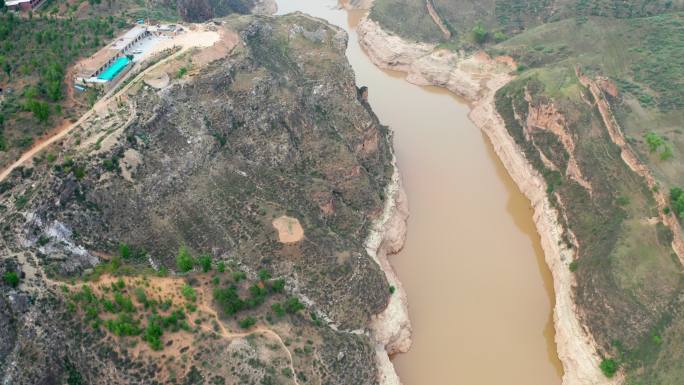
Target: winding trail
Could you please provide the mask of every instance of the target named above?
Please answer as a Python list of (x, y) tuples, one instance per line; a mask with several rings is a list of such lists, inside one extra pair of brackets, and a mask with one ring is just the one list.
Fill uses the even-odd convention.
[(275, 332), (271, 329), (261, 326), (257, 326), (248, 331), (239, 333), (231, 332), (225, 327), (218, 314), (207, 302), (207, 296), (203, 295), (203, 300), (198, 308), (215, 318), (220, 330), (220, 334), (211, 329), (206, 329), (202, 327), (203, 330), (220, 336), (227, 339), (244, 338), (256, 334), (267, 335), (277, 340), (287, 354), (290, 362), (289, 367), (293, 374), (292, 378), (295, 384), (299, 385), (295, 374), (294, 361), (293, 357), (291, 353), (280, 336), (280, 335)]
[[(227, 329), (218, 314), (208, 302), (208, 297), (206, 292), (202, 289), (201, 299), (197, 307), (202, 312), (203, 312), (214, 318), (219, 329), (219, 332), (203, 324), (198, 327), (203, 331), (215, 335), (224, 339), (231, 340), (241, 338), (246, 338), (252, 335), (265, 335), (278, 342), (289, 359), (289, 368), (293, 374), (292, 379), (295, 385), (300, 385), (297, 379), (294, 364), (294, 359), (290, 351), (280, 335), (271, 329), (260, 325), (253, 327), (249, 330), (244, 332), (232, 332)], [(49, 285), (57, 289), (64, 286), (75, 289), (87, 283), (88, 282), (71, 283), (71, 282), (56, 280), (48, 277), (43, 270), (41, 265), (37, 264), (36, 270), (38, 270), (43, 277), (42, 281)], [(94, 282), (102, 282), (101, 278)], [(111, 276), (112, 280), (116, 277)], [(39, 262), (36, 259), (35, 263)]]

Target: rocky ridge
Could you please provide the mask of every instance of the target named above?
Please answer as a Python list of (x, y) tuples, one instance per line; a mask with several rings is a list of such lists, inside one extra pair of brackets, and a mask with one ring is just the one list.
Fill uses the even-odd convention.
[[(218, 23), (224, 37), (239, 34), (239, 42), (229, 51), (217, 46), (189, 51), (155, 67), (154, 79), (166, 71), (170, 82), (147, 84), (141, 75), (129, 89), (29, 163), (15, 169), (2, 184), (3, 231), (1, 273), (18, 272), (22, 279), (18, 287), (8, 287), (0, 301), (0, 323), (15, 331), (0, 338), (0, 376), (4, 383), (30, 384), (84, 380), (89, 383), (221, 383), (318, 381), (334, 384), (363, 384), (380, 382), (384, 368), (375, 364), (380, 347), (392, 352), (404, 349), (407, 330), (404, 293), (395, 277), (385, 271), (387, 253), (401, 248), (407, 213), (392, 155), (390, 130), (381, 126), (353, 80), (353, 74), (345, 59), (346, 33), (323, 22), (300, 14), (281, 17), (231, 17)], [(143, 304), (145, 295), (187, 302), (187, 328), (163, 334), (162, 355), (186, 357), (179, 361), (165, 360), (143, 340), (118, 335), (120, 323), (151, 323), (155, 318)], [(222, 289), (225, 281), (240, 295), (259, 295), (238, 317), (222, 312), (212, 288)], [(298, 220), (305, 234), (300, 241), (281, 243), (271, 221), (284, 216)], [(187, 254), (214, 260), (207, 274), (197, 267), (182, 275), (176, 260)], [(128, 310), (115, 318), (101, 308), (113, 290)], [(182, 288), (187, 294), (136, 291), (138, 299), (129, 306), (124, 298), (146, 284), (150, 287)], [(276, 306), (291, 295), (308, 307), (302, 311), (295, 301), (290, 315), (277, 316)], [(271, 277), (285, 282), (284, 293), (274, 290)], [(219, 272), (217, 263), (224, 263), (234, 275)], [(388, 329), (386, 319), (400, 320)], [(250, 317), (257, 325), (241, 324)], [(162, 309), (159, 315), (176, 317)]]

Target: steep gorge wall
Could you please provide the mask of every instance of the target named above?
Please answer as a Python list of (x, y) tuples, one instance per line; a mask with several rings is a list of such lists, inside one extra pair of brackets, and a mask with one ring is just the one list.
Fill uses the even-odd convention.
[(534, 221), (541, 238), (547, 264), (552, 271), (555, 293), (554, 320), (558, 353), (564, 368), (563, 385), (605, 385), (619, 383), (619, 378), (607, 379), (599, 369), (600, 358), (597, 353), (596, 343), (581, 322), (573, 297), (574, 278), (567, 265), (575, 259), (574, 251), (563, 246), (563, 229), (559, 222), (559, 214), (547, 198), (545, 181), (529, 163), (508, 132), (503, 121), (496, 110), (494, 99), (496, 92), (511, 79), (507, 72), (506, 59), (494, 60), (483, 55), (466, 57), (444, 50), (436, 50), (434, 45), (408, 43), (397, 36), (387, 33), (375, 21), (365, 18), (358, 28), (360, 42), (373, 62), (379, 67), (406, 72), (408, 81), (420, 85), (434, 85), (444, 87), (469, 100), (472, 107), (470, 116), (474, 123), (487, 134), (497, 154), (520, 189), (530, 201), (534, 210)]

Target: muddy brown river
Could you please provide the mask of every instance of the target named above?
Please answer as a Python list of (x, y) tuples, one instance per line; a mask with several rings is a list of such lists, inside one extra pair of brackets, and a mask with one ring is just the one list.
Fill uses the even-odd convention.
[(340, 10), (334, 0), (278, 0), (279, 14), (301, 11), (336, 24), (349, 32), (348, 57), (355, 71), (358, 84), (368, 86), (370, 103), (382, 122), (395, 132), (394, 144), (411, 211), (405, 250), (390, 259), (406, 289), (413, 328), (413, 344), (409, 353), (395, 356), (392, 361), (404, 385), (559, 385), (562, 372), (554, 344), (552, 319), (553, 287), (532, 220), (532, 208), (508, 175), (485, 137), (468, 119), (469, 106), (448, 92), (437, 88), (411, 85), (398, 73), (380, 70), (371, 63), (358, 44), (354, 28), (365, 12)]

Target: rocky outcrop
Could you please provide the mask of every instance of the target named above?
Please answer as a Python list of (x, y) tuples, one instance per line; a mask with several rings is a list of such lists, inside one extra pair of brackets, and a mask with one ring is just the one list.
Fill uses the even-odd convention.
[(405, 72), (409, 72), (411, 65), (419, 59), (433, 51), (435, 47), (433, 44), (421, 43), (412, 44), (395, 35), (390, 34), (383, 30), (378, 23), (368, 18), (364, 18), (358, 26), (357, 31), (360, 43), (372, 61), (381, 68), (396, 70)]
[[(553, 103), (542, 103), (535, 106), (531, 106), (528, 113), (525, 131), (527, 137), (532, 136), (533, 132), (538, 130), (549, 132), (556, 136), (568, 156), (565, 167), (565, 173), (583, 187), (591, 194), (592, 190), (591, 184), (584, 177), (575, 156), (575, 141), (567, 128), (567, 123), (565, 118)], [(563, 165), (552, 164), (546, 166), (552, 169), (557, 169)], [(531, 102), (529, 95), (526, 95), (526, 99)], [(543, 155), (543, 151), (539, 149), (540, 155)]]
[(466, 57), (462, 54), (437, 49), (429, 44), (412, 44), (386, 32), (374, 21), (365, 18), (358, 27), (360, 42), (373, 62), (380, 67), (406, 72), (408, 81), (421, 85), (434, 85), (444, 87), (468, 99), (472, 107), (470, 118), (489, 138), (495, 150), (508, 172), (534, 208), (534, 221), (541, 238), (547, 264), (552, 271), (555, 293), (554, 320), (558, 353), (564, 368), (563, 385), (605, 385), (619, 383), (619, 379), (608, 380), (600, 371), (596, 343), (581, 323), (573, 297), (574, 278), (567, 265), (575, 259), (573, 250), (564, 247), (562, 240), (563, 229), (559, 222), (559, 214), (552, 206), (546, 194), (546, 182), (531, 165), (508, 132), (503, 121), (496, 110), (494, 102), (495, 92), (512, 79), (508, 74), (511, 68), (504, 64), (511, 60), (494, 60), (482, 54)]
[(398, 253), (403, 247), (406, 235), (406, 222), (409, 216), (408, 203), (405, 192), (402, 186), (398, 169), (394, 161), (394, 172), (391, 183), (386, 188), (387, 201), (382, 215), (376, 222), (366, 242), (366, 247), (368, 252), (383, 270), (393, 292), (385, 310), (373, 317), (370, 327), (373, 337), (376, 342), (376, 361), (378, 369), (379, 381), (381, 385), (399, 385), (400, 381), (389, 359), (389, 355), (407, 352), (411, 344), (411, 327), (409, 318), (407, 297), (404, 289), (388, 259), (388, 255)]

